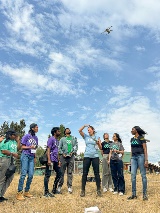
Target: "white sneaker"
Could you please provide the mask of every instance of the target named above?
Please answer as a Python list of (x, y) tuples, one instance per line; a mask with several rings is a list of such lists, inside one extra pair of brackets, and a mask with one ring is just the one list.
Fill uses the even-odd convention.
[(72, 188), (70, 186), (68, 189), (69, 194), (70, 193), (72, 193)]
[(123, 192), (119, 192), (119, 195), (122, 196), (124, 195)]
[(104, 186), (103, 191), (103, 193), (107, 192), (107, 190)]
[(115, 191), (113, 193), (114, 195), (118, 193), (119, 192)]
[(111, 188), (109, 188), (109, 191), (111, 192), (115, 191)]
[(60, 185), (57, 189), (57, 190), (60, 194), (61, 191), (61, 189)]

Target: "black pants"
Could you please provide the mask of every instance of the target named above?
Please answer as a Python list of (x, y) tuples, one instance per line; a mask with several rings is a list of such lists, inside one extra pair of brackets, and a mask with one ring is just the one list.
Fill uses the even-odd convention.
[(91, 163), (92, 163), (93, 168), (96, 182), (97, 190), (100, 190), (100, 185), (101, 183), (99, 171), (99, 157), (94, 158), (84, 157), (83, 164), (83, 168), (82, 183), (82, 190), (85, 190), (86, 180), (87, 182), (87, 177)]
[[(55, 169), (56, 175), (53, 186), (53, 190), (55, 191), (56, 189), (61, 176), (61, 171), (59, 165), (58, 167), (58, 162), (53, 162), (54, 165), (53, 166), (54, 171)], [(45, 192), (48, 192), (49, 191), (48, 186), (49, 181), (51, 174), (51, 170), (49, 170), (49, 166), (47, 165), (46, 164), (45, 175), (44, 180), (44, 184)]]
[(117, 160), (110, 160), (110, 165), (112, 177), (113, 182), (114, 186), (114, 191), (116, 191), (125, 193), (125, 182), (123, 172), (123, 161), (121, 160), (115, 161)]

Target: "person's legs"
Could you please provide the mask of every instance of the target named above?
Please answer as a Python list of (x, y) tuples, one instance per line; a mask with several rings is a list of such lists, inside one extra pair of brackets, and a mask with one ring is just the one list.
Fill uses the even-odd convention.
[(30, 185), (31, 185), (34, 173), (34, 157), (33, 156), (29, 156), (28, 161), (28, 176), (25, 189), (25, 192), (28, 192), (30, 189)]
[(58, 167), (58, 162), (54, 162), (54, 167), (53, 167), (56, 173), (56, 176), (54, 181), (53, 188), (52, 192), (55, 194), (56, 192), (57, 186), (62, 174), (59, 165)]
[(117, 165), (118, 167), (118, 191), (122, 193), (121, 194), (123, 193), (124, 195), (125, 191), (125, 183), (123, 171), (123, 161), (121, 160), (119, 160)]
[(147, 181), (146, 172), (146, 168), (144, 166), (145, 161), (144, 154), (142, 154), (138, 156), (138, 164), (140, 171), (142, 179), (143, 189), (143, 196), (147, 195)]
[(84, 156), (83, 163), (83, 167), (82, 182), (82, 191), (85, 191), (85, 187), (87, 179), (87, 177), (91, 163), (91, 158), (85, 157)]
[(6, 179), (6, 178), (5, 174), (10, 164), (10, 160), (11, 162), (10, 158), (6, 158), (2, 157), (4, 158), (0, 158), (0, 200), (2, 197), (3, 202), (4, 200), (8, 200), (3, 198), (3, 197), (6, 191), (13, 179), (14, 175), (14, 174), (10, 177)]
[(74, 160), (75, 158), (73, 154), (71, 157), (67, 159), (67, 184), (68, 188), (71, 188), (72, 186), (73, 175), (74, 165)]
[(29, 167), (28, 169), (29, 165), (29, 160), (28, 155), (26, 155), (22, 153), (21, 156), (21, 171), (18, 187), (18, 192), (19, 192), (23, 191), (23, 187), (25, 178), (27, 174)]
[(101, 183), (99, 171), (99, 157), (95, 157), (97, 158), (92, 158), (92, 164), (94, 172), (96, 182), (97, 190), (98, 191), (100, 191), (101, 187), (100, 186)]
[(46, 165), (45, 173), (44, 180), (44, 187), (45, 193), (49, 192), (48, 185), (51, 174), (51, 170), (49, 170), (49, 167), (47, 163)]
[(64, 182), (64, 176), (67, 164), (66, 159), (66, 158), (61, 155), (60, 159), (61, 163), (61, 168), (60, 166), (61, 171), (61, 175), (58, 186), (59, 190), (61, 188)]
[(106, 189), (107, 190), (108, 189), (107, 174), (107, 170), (108, 164), (107, 159), (107, 155), (104, 154), (103, 156), (102, 163), (102, 186), (104, 190)]
[(136, 196), (136, 177), (138, 165), (138, 158), (136, 156), (132, 156), (131, 159), (131, 174), (132, 188), (132, 195), (135, 196)]
[(118, 168), (117, 163), (118, 165), (117, 161), (113, 160), (110, 160), (110, 165), (112, 177), (113, 182), (114, 186), (114, 192), (118, 192), (118, 176), (117, 171), (118, 173), (117, 169), (118, 171), (117, 166)]

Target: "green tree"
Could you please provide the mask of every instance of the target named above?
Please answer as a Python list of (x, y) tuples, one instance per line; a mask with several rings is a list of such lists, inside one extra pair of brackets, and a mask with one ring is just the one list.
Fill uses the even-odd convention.
[(36, 151), (36, 162), (35, 167), (40, 167), (41, 165), (39, 161), (39, 157), (43, 155), (45, 151), (45, 149), (44, 149), (40, 146), (39, 145)]
[(64, 133), (65, 127), (62, 123), (60, 126), (60, 131), (61, 133), (59, 137), (59, 140), (66, 135)]

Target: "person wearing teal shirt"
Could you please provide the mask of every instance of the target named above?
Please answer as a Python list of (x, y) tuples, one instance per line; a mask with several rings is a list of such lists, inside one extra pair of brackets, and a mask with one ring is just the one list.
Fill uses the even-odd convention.
[(1, 144), (0, 142), (0, 202), (6, 201), (8, 199), (4, 198), (4, 195), (6, 191), (13, 179), (14, 175), (8, 178), (6, 178), (5, 174), (10, 164), (11, 160), (11, 156), (13, 156), (15, 158), (19, 157), (18, 156), (17, 152), (17, 148), (19, 151), (20, 147), (20, 139), (16, 132), (15, 131), (10, 129), (6, 133), (6, 138), (1, 141), (1, 139), (3, 137), (0, 137)]

